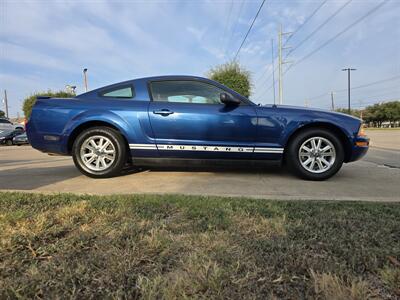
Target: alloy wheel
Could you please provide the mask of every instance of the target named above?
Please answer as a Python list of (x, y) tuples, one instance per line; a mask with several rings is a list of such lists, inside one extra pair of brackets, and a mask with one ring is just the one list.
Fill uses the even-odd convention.
[(303, 142), (298, 151), (298, 157), (302, 167), (308, 171), (312, 173), (322, 173), (328, 171), (334, 164), (336, 157), (336, 150), (332, 142), (327, 139), (323, 137), (312, 137)]
[(114, 145), (109, 138), (100, 135), (96, 135), (88, 138), (83, 142), (80, 151), (80, 157), (84, 165), (89, 169), (95, 171), (102, 171), (108, 169), (114, 162), (116, 158), (116, 150)]

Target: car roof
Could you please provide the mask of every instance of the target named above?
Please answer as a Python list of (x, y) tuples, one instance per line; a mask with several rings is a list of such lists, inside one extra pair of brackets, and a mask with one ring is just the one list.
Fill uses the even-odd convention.
[(82, 98), (89, 97), (96, 94), (100, 91), (115, 87), (121, 85), (127, 85), (132, 84), (135, 82), (144, 82), (146, 83), (150, 81), (173, 80), (199, 80), (204, 82), (208, 82), (214, 85), (227, 89), (241, 98), (250, 103), (252, 102), (242, 95), (216, 81), (203, 77), (199, 76), (187, 75), (163, 75), (159, 76), (152, 76), (133, 79), (120, 82), (101, 87), (78, 95), (77, 94), (76, 98)]

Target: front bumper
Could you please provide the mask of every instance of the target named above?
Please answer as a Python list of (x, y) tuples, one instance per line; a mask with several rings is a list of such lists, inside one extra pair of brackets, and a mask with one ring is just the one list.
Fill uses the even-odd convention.
[(356, 161), (360, 159), (365, 156), (367, 152), (368, 152), (370, 139), (368, 137), (364, 136), (357, 136), (354, 140), (352, 148), (351, 156), (349, 160), (349, 162)]

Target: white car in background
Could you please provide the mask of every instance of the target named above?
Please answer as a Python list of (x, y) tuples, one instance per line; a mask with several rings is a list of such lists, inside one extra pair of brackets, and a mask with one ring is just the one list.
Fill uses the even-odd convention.
[(13, 124), (12, 122), (5, 118), (0, 118), (0, 130), (13, 130), (18, 129), (25, 130), (24, 125), (20, 124)]

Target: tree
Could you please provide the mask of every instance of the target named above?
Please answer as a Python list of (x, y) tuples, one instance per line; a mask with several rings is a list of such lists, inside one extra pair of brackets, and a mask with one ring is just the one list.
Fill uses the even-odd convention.
[[(350, 115), (354, 116), (359, 118), (361, 114), (361, 110), (353, 109), (350, 110)], [(348, 114), (348, 109), (346, 108), (338, 108), (334, 111), (338, 112)]]
[(5, 117), (5, 112), (1, 110), (0, 111), (0, 117)]
[(210, 70), (208, 74), (209, 78), (218, 82), (230, 88), (240, 94), (246, 97), (249, 97), (251, 93), (250, 72), (246, 70), (242, 67), (236, 62), (230, 62), (215, 67)]
[(50, 90), (46, 91), (48, 92), (37, 92), (24, 99), (23, 106), (22, 110), (23, 110), (25, 117), (25, 118), (29, 118), (33, 107), (35, 103), (38, 96), (48, 96), (58, 98), (66, 98), (75, 97), (75, 94), (73, 94), (63, 91), (58, 91), (54, 92)]

